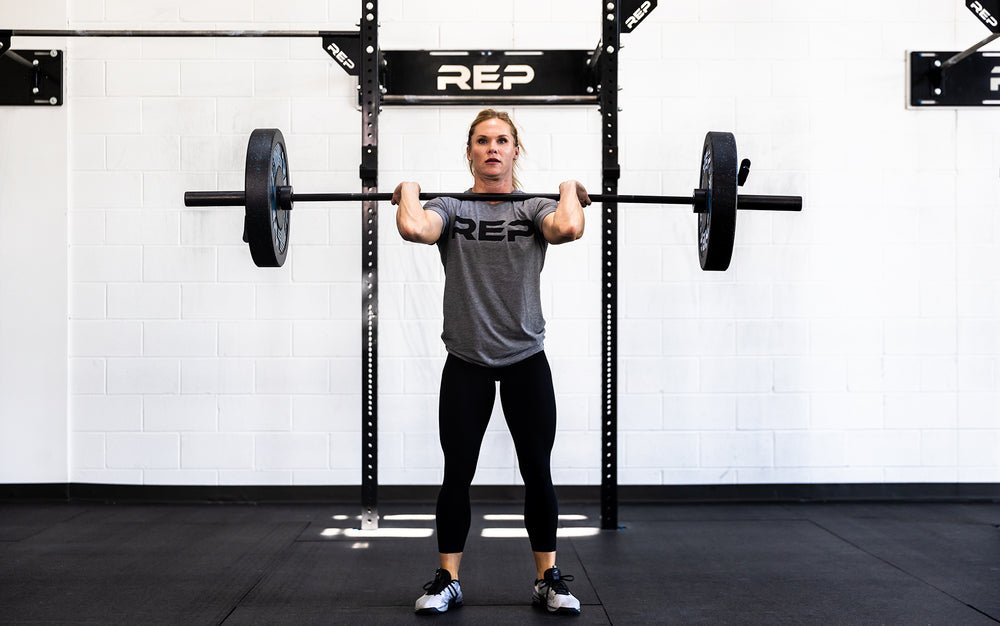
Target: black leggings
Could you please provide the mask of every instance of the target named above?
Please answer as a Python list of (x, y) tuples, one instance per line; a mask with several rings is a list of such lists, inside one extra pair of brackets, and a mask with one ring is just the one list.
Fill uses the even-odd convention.
[(550, 470), (550, 457), (555, 435), (556, 409), (550, 369), (544, 351), (512, 365), (498, 368), (490, 368), (468, 363), (449, 354), (442, 375), (439, 410), (440, 439), (445, 462), (443, 483), (438, 497), (436, 511), (439, 551), (443, 553), (462, 553), (471, 523), (471, 506), (469, 489), (475, 473), (481, 446), (495, 401), (496, 381), (500, 381), (500, 397), (504, 415), (513, 440), (525, 489), (524, 518), (532, 550), (538, 552), (555, 552), (558, 505)]

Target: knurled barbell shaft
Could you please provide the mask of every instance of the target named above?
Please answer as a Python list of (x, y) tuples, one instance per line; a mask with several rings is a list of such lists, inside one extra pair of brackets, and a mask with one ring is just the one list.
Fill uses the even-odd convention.
[[(738, 196), (737, 208), (743, 210), (802, 211), (802, 196), (755, 195), (745, 194)], [(693, 196), (626, 195), (614, 194), (590, 194), (591, 201), (600, 203), (607, 202), (670, 205), (698, 205), (697, 193)], [(245, 206), (245, 193), (241, 191), (188, 191), (184, 197), (185, 206), (192, 207), (225, 206)], [(291, 193), (292, 202), (341, 202), (390, 201), (393, 193)], [(511, 194), (447, 193), (437, 192), (427, 193), (421, 192), (418, 198), (423, 201), (441, 197), (449, 197), (459, 200), (500, 201), (511, 200)], [(534, 197), (558, 200), (560, 194), (544, 193), (525, 193), (522, 198)]]

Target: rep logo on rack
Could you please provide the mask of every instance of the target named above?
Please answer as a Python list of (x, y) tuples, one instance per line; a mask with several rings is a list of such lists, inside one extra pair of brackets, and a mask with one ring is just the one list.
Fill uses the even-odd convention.
[(449, 86), (455, 86), (462, 91), (475, 90), (500, 90), (509, 91), (516, 85), (525, 85), (531, 83), (535, 76), (535, 71), (530, 65), (518, 64), (507, 65), (500, 71), (501, 65), (442, 65), (438, 68), (437, 81), (437, 91), (447, 91)]
[(999, 32), (1000, 23), (996, 17), (1000, 12), (1000, 1), (996, 0), (967, 0), (966, 4), (970, 11), (972, 12), (994, 33)]

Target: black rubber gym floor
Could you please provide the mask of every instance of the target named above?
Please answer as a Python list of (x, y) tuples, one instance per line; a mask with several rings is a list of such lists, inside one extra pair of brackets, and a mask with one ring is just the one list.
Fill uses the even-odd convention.
[[(178, 505), (0, 504), (0, 624), (113, 624), (553, 624), (564, 620), (574, 624), (997, 624), (1000, 617), (1000, 504), (898, 504), (621, 505), (622, 531), (600, 531), (597, 505), (564, 505), (559, 564), (564, 573), (576, 576), (570, 587), (584, 606), (579, 617), (552, 616), (529, 605), (535, 567), (519, 520), (486, 516), (518, 514), (519, 505), (477, 503), (461, 574), (465, 606), (440, 616), (423, 617), (412, 614), (412, 604), (437, 567), (435, 537), (352, 536), (360, 507), (345, 505)], [(415, 532), (433, 527), (432, 519), (383, 519), (380, 533)], [(431, 505), (383, 505), (382, 514), (429, 516)]]

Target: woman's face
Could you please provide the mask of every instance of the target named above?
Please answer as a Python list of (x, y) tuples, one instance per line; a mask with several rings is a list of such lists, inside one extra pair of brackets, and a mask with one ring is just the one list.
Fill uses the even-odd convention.
[(467, 148), (467, 157), (470, 161), (474, 176), (478, 179), (493, 181), (499, 181), (512, 178), (514, 161), (519, 155), (519, 148), (515, 145), (512, 131), (508, 124), (502, 120), (494, 118), (483, 121), (474, 128), (469, 146)]

